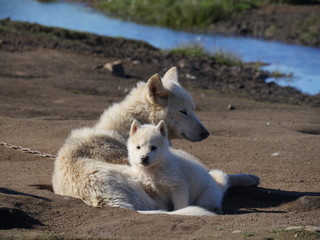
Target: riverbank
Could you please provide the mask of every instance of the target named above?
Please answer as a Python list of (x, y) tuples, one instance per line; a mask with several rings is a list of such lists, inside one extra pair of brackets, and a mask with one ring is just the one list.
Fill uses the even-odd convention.
[(203, 1), (196, 3), (194, 1), (182, 0), (173, 2), (167, 1), (160, 1), (156, 3), (149, 1), (107, 1), (95, 0), (93, 1), (79, 0), (87, 3), (93, 7), (112, 16), (119, 17), (123, 19), (151, 25), (158, 25), (178, 29), (193, 31), (198, 31), (208, 33), (216, 33), (230, 35), (236, 35), (261, 38), (308, 46), (320, 47), (320, 5), (319, 1), (231, 1)]
[(253, 37), (271, 40), (276, 40), (281, 42), (314, 47), (320, 47), (320, 5), (294, 5), (285, 4), (281, 5), (267, 5), (251, 10), (240, 16), (224, 21), (218, 22), (212, 26), (208, 27), (207, 31), (213, 33), (220, 33), (230, 35), (230, 34), (235, 35)]
[[(229, 190), (223, 202), (224, 215), (212, 217), (198, 217), (155, 215), (143, 215), (130, 210), (115, 208), (93, 208), (77, 199), (56, 195), (52, 192), (51, 180), (53, 168), (53, 160), (0, 145), (0, 239), (7, 239), (206, 239), (283, 239), (314, 240), (319, 239), (320, 195), (319, 156), (320, 110), (317, 98), (305, 95), (293, 89), (265, 83), (266, 73), (251, 66), (227, 66), (207, 58), (186, 56), (182, 53), (163, 52), (143, 42), (106, 37), (31, 24), (6, 21), (0, 21), (0, 141), (55, 155), (72, 129), (94, 125), (105, 108), (123, 99), (131, 88), (139, 81), (145, 81), (155, 73), (163, 74), (170, 66), (177, 65), (179, 72), (179, 81), (190, 92), (196, 104), (196, 113), (211, 134), (206, 140), (194, 144), (183, 140), (173, 140), (173, 147), (185, 150), (199, 158), (208, 169), (221, 169), (231, 174), (243, 172), (257, 175), (262, 178), (259, 187), (246, 189), (236, 188)], [(125, 75), (116, 76), (103, 66), (113, 61), (121, 61), (125, 70)]]
[[(181, 73), (185, 80), (186, 84), (193, 88), (202, 89), (206, 91), (215, 91), (225, 95), (245, 98), (260, 101), (295, 104), (297, 105), (304, 104), (312, 106), (320, 106), (319, 95), (311, 96), (304, 94), (293, 88), (289, 87), (281, 87), (274, 83), (266, 83), (265, 80), (270, 74), (260, 70), (253, 64), (240, 64), (236, 61), (233, 65), (211, 57), (201, 56), (191, 56), (180, 51), (161, 51), (143, 42), (116, 38), (105, 37), (57, 28), (52, 28), (34, 24), (14, 22), (3, 19), (0, 23), (0, 29), (2, 37), (1, 48), (5, 50), (18, 49), (22, 50), (36, 48), (58, 49), (80, 53), (89, 54), (94, 54), (115, 59), (120, 59), (125, 63), (129, 63), (150, 64), (154, 65), (152, 69), (165, 69), (176, 64), (180, 69)], [(102, 71), (98, 67), (96, 71)]]

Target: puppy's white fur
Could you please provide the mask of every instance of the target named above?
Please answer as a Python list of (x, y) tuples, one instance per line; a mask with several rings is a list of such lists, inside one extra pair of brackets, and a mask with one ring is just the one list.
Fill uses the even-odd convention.
[(163, 120), (157, 125), (141, 125), (135, 120), (131, 126), (130, 137), (128, 140), (128, 145), (129, 161), (133, 169), (134, 174), (148, 194), (154, 198), (158, 204), (163, 203), (167, 206), (172, 205), (172, 210), (176, 211), (192, 205), (201, 207), (213, 212), (221, 213), (224, 193), (228, 186), (227, 182), (228, 176), (220, 170), (214, 170), (215, 181), (206, 168), (194, 157), (184, 151), (170, 148), (167, 136), (167, 129)]

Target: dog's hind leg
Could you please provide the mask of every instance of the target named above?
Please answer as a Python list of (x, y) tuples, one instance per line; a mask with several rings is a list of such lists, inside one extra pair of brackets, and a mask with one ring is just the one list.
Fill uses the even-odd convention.
[(259, 177), (255, 175), (247, 174), (239, 173), (241, 174), (234, 174), (228, 175), (228, 183), (229, 187), (252, 187), (256, 186), (260, 183), (260, 179)]
[(231, 187), (251, 187), (256, 186), (260, 183), (260, 179), (258, 176), (254, 175), (246, 174), (242, 173), (238, 174), (233, 174), (227, 175), (227, 174), (220, 170), (212, 170), (209, 172), (212, 177), (218, 184), (221, 188), (223, 192), (224, 192)]

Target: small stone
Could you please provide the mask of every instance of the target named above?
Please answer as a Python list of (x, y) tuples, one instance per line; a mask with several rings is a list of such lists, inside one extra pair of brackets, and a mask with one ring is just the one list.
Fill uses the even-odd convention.
[(237, 108), (231, 104), (228, 105), (228, 110), (235, 110)]
[(275, 152), (270, 155), (272, 156), (279, 156), (280, 154), (280, 152)]
[(178, 67), (181, 68), (185, 68), (187, 64), (185, 60), (183, 59), (178, 62)]
[(121, 61), (115, 61), (113, 62), (104, 64), (103, 68), (107, 69), (108, 70), (114, 75), (120, 77), (126, 77), (126, 76), (123, 64), (122, 65)]
[(194, 80), (195, 79), (197, 79), (197, 77), (187, 73), (186, 76), (186, 78)]
[(142, 62), (138, 60), (134, 60), (133, 59), (132, 64), (136, 65), (141, 63)]

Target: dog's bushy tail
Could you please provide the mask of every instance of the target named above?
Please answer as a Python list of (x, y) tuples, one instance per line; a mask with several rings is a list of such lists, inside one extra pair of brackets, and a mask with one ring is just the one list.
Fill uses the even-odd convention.
[(161, 214), (176, 215), (195, 216), (213, 216), (217, 215), (216, 213), (212, 212), (198, 206), (190, 206), (177, 210), (169, 212), (164, 210), (150, 210), (146, 211), (142, 210), (137, 212), (144, 214)]
[(212, 177), (217, 183), (218, 185), (221, 189), (223, 193), (229, 188), (229, 180), (228, 182), (229, 177), (226, 173), (220, 170), (218, 170), (214, 169), (216, 170), (211, 170), (209, 173)]
[(256, 186), (260, 183), (260, 179), (258, 176), (254, 175), (241, 173), (239, 174), (231, 174), (229, 175), (220, 170), (211, 170), (209, 173), (212, 177), (218, 184), (223, 192), (224, 192), (231, 187), (252, 187)]

